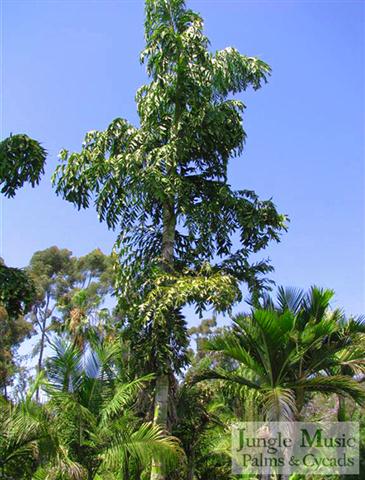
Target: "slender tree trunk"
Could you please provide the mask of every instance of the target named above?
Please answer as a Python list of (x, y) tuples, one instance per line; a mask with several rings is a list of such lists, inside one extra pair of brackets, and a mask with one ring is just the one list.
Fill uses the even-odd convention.
[(168, 375), (160, 375), (157, 379), (155, 389), (155, 405), (154, 422), (162, 427), (167, 430), (168, 405), (169, 389), (169, 379)]
[(125, 465), (123, 473), (123, 480), (130, 480), (129, 464), (129, 455), (127, 452), (125, 460)]
[(345, 398), (341, 395), (338, 395), (337, 397), (338, 401), (337, 412), (337, 418), (338, 422), (344, 422), (347, 420), (346, 411), (346, 402)]
[[(346, 408), (346, 402), (345, 398), (341, 395), (337, 395), (337, 399), (338, 403), (337, 408), (337, 421), (340, 422), (345, 422), (347, 421)], [(345, 480), (346, 476), (342, 474), (339, 475), (340, 480)], [(339, 449), (339, 455), (341, 455), (341, 449)]]
[(187, 480), (192, 480), (194, 479), (195, 463), (195, 445), (193, 445), (188, 458), (188, 465)]
[[(155, 394), (155, 405), (154, 420), (154, 424), (158, 425), (167, 431), (168, 402), (169, 400), (169, 379), (168, 375), (161, 375), (156, 379)], [(166, 478), (163, 472), (163, 467), (159, 461), (154, 459), (152, 463), (151, 474), (151, 480), (162, 480)]]
[[(176, 222), (176, 216), (174, 198), (167, 198), (163, 206), (163, 217), (162, 246), (161, 250), (162, 262), (162, 268), (167, 272), (172, 271), (174, 266), (174, 250)], [(156, 380), (154, 423), (167, 430), (168, 403), (169, 401), (169, 371), (164, 374), (159, 376)], [(176, 142), (180, 133), (178, 128), (182, 109), (180, 94), (180, 81), (179, 74), (177, 73), (176, 86), (175, 110), (172, 131), (172, 136)], [(153, 461), (151, 472), (151, 480), (163, 480), (166, 478), (161, 469), (161, 465), (157, 470)], [(169, 177), (175, 174), (176, 167), (173, 165), (167, 169), (167, 176)], [(175, 25), (170, 11), (171, 28), (175, 31)]]
[[(41, 329), (40, 349), (39, 354), (37, 367), (37, 371), (38, 375), (42, 370), (43, 360), (44, 347), (45, 341), (45, 319), (42, 320)], [(36, 400), (38, 403), (39, 399), (39, 386), (36, 391)]]
[(43, 363), (43, 358), (45, 343), (45, 338), (46, 322), (45, 318), (43, 318), (41, 324), (41, 332), (40, 347), (38, 360), (37, 371), (39, 373), (41, 372)]
[[(173, 268), (173, 257), (175, 237), (176, 218), (173, 205), (166, 203), (163, 207), (163, 225), (162, 248), (162, 267), (165, 272), (170, 272)], [(154, 424), (159, 426), (167, 432), (168, 428), (167, 424), (168, 414), (169, 392), (169, 376), (167, 372), (161, 374), (160, 373), (156, 379), (154, 409)], [(163, 480), (166, 478), (163, 472), (162, 466), (160, 462), (153, 459), (151, 471), (151, 480)], [(170, 366), (164, 366), (169, 370)]]
[[(47, 293), (47, 296), (45, 308), (40, 321), (38, 321), (40, 328), (41, 332), (40, 347), (37, 366), (37, 374), (38, 374), (42, 371), (43, 361), (43, 357), (45, 344), (46, 334), (46, 329), (47, 317), (49, 302), (49, 296)], [(39, 388), (37, 388), (36, 393), (36, 400), (38, 403), (39, 399)]]

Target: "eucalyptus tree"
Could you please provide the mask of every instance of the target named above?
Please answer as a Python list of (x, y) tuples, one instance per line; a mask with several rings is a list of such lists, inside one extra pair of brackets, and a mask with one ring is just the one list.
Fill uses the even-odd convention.
[(52, 331), (68, 335), (79, 345), (85, 344), (86, 331), (97, 319), (100, 323), (108, 317), (108, 313), (103, 309), (102, 304), (106, 296), (111, 290), (113, 282), (113, 275), (111, 267), (111, 258), (97, 249), (81, 257), (75, 257), (70, 250), (54, 246), (34, 253), (26, 270), (36, 286), (37, 296), (29, 315), (33, 323), (38, 339), (34, 349), (34, 354), (38, 355), (37, 366), (38, 372), (42, 370), (44, 361), (44, 352)]
[(73, 342), (83, 349), (87, 342), (88, 334), (95, 329), (99, 332), (99, 335), (106, 335), (108, 331), (114, 328), (113, 324), (114, 320), (113, 315), (109, 308), (105, 307), (104, 303), (107, 297), (113, 293), (114, 275), (112, 260), (111, 256), (105, 254), (98, 248), (81, 257), (74, 258), (73, 267), (73, 275), (72, 282), (66, 292), (58, 298), (57, 306), (58, 314), (53, 323), (53, 328), (60, 333), (66, 333)]
[(61, 249), (56, 246), (52, 246), (44, 250), (38, 251), (33, 254), (26, 271), (33, 280), (36, 286), (37, 293), (37, 297), (32, 307), (30, 317), (33, 323), (36, 333), (39, 337), (33, 353), (38, 355), (37, 364), (37, 371), (39, 372), (43, 369), (44, 352), (48, 339), (50, 322), (56, 308), (58, 299), (67, 292), (73, 281), (74, 259), (70, 250), (66, 249)]
[[(139, 341), (145, 342), (144, 352), (148, 352), (150, 368), (157, 373), (155, 402), (156, 408), (156, 422), (166, 426), (169, 383), (173, 373), (185, 361), (186, 327), (179, 312), (185, 304), (194, 304), (198, 313), (211, 304), (217, 310), (226, 310), (241, 298), (240, 283), (245, 281), (251, 290), (257, 290), (265, 285), (264, 275), (273, 269), (267, 261), (252, 262), (249, 255), (264, 249), (271, 240), (278, 241), (287, 217), (278, 213), (272, 201), (261, 201), (253, 191), (232, 189), (227, 180), (228, 159), (242, 152), (246, 136), (242, 123), (244, 104), (231, 96), (249, 88), (259, 89), (267, 80), (271, 68), (258, 58), (244, 56), (232, 47), (212, 53), (203, 30), (203, 20), (199, 15), (186, 7), (184, 0), (146, 0), (145, 47), (140, 58), (146, 65), (150, 82), (137, 90), (136, 99), (140, 123), (138, 127), (119, 117), (104, 130), (87, 132), (80, 154), (61, 150), (61, 162), (54, 176), (57, 193), (80, 208), (87, 208), (93, 202), (101, 220), (118, 232), (115, 252), (119, 255), (121, 265), (118, 277), (120, 306)], [(232, 238), (239, 239), (236, 249)]]

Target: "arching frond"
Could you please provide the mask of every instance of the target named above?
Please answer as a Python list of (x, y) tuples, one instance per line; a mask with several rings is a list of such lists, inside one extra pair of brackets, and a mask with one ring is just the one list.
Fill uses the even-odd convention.
[(321, 392), (325, 394), (333, 393), (350, 396), (354, 401), (360, 404), (365, 404), (365, 390), (363, 386), (350, 377), (342, 375), (333, 375), (331, 376), (318, 376), (311, 378), (303, 379), (296, 382), (291, 385), (292, 388), (302, 388), (308, 391), (315, 392)]
[(121, 413), (125, 407), (130, 406), (132, 401), (135, 399), (136, 395), (146, 383), (154, 379), (154, 374), (150, 374), (136, 379), (128, 383), (117, 385), (115, 391), (114, 395), (111, 399), (107, 399), (105, 402), (101, 412), (101, 423), (104, 424), (108, 421), (113, 417)]
[(148, 466), (152, 459), (158, 459), (166, 471), (178, 461), (179, 456), (184, 455), (177, 440), (171, 437), (166, 437), (158, 426), (147, 423), (140, 426), (136, 431), (131, 433), (129, 436), (118, 434), (114, 437), (111, 443), (103, 454), (103, 467), (108, 467), (114, 469), (118, 469), (123, 463), (128, 455), (132, 455), (144, 467)]

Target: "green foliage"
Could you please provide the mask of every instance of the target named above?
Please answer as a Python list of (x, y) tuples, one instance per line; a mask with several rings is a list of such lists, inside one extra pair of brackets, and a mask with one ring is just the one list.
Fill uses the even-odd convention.
[(11, 135), (11, 136), (0, 142), (0, 179), (1, 193), (8, 197), (13, 197), (18, 189), (28, 182), (34, 187), (39, 181), (44, 172), (44, 166), (47, 153), (45, 149), (36, 141), (24, 134)]
[(146, 468), (152, 455), (163, 455), (166, 463), (173, 460), (178, 450), (177, 444), (171, 439), (166, 438), (158, 428), (146, 423), (142, 423), (133, 413), (133, 405), (137, 395), (145, 384), (151, 380), (151, 375), (123, 382), (116, 374), (113, 366), (118, 350), (112, 345), (100, 343), (95, 344), (95, 349), (84, 357), (76, 347), (62, 343), (56, 344), (56, 355), (50, 360), (48, 365), (50, 382), (46, 387), (49, 398), (48, 406), (57, 420), (59, 429), (58, 440), (67, 450), (68, 457), (82, 469), (88, 472), (89, 478), (94, 478), (98, 472), (100, 475), (113, 471), (122, 473), (123, 469), (128, 470), (129, 458)]
[[(114, 253), (120, 264), (116, 276), (120, 315), (135, 354), (132, 360), (133, 368), (162, 375), (179, 372), (187, 364), (188, 333), (180, 310), (187, 304), (194, 304), (198, 313), (211, 306), (225, 312), (241, 299), (240, 286), (245, 282), (252, 292), (260, 292), (269, 284), (265, 276), (273, 269), (266, 259), (253, 263), (250, 257), (266, 247), (270, 241), (279, 241), (281, 233), (286, 229), (286, 216), (279, 214), (271, 200), (262, 201), (250, 190), (233, 190), (227, 180), (228, 160), (242, 153), (246, 136), (242, 123), (244, 104), (230, 96), (252, 87), (257, 90), (266, 82), (271, 68), (259, 59), (242, 55), (232, 47), (212, 54), (203, 31), (203, 19), (188, 8), (182, 0), (146, 0), (145, 46), (140, 59), (146, 66), (150, 82), (137, 90), (136, 99), (139, 122), (138, 127), (121, 118), (114, 119), (104, 131), (87, 132), (80, 153), (60, 152), (61, 163), (53, 176), (56, 192), (79, 208), (86, 208), (94, 204), (100, 220), (118, 232)], [(234, 249), (233, 238), (240, 240), (240, 245)], [(170, 409), (173, 401), (170, 388)]]
[[(333, 295), (331, 290), (320, 290), (314, 287), (306, 294), (279, 289), (278, 306), (270, 299), (265, 300), (266, 308), (254, 308), (250, 317), (241, 315), (234, 318), (235, 327), (233, 331), (206, 342), (206, 348), (220, 352), (234, 361), (231, 369), (217, 368), (202, 374), (198, 374), (197, 378), (215, 378), (228, 382), (240, 384), (258, 391), (262, 396), (263, 414), (270, 419), (293, 419), (300, 415), (305, 400), (304, 395), (312, 392), (335, 393), (350, 397), (360, 404), (365, 402), (365, 390), (353, 377), (330, 372), (349, 358), (353, 358), (351, 350), (352, 339), (343, 335), (342, 325), (339, 319), (343, 317), (338, 310), (329, 311), (329, 302)], [(363, 358), (365, 351), (363, 346), (361, 358)]]
[(43, 302), (47, 296), (56, 299), (63, 295), (67, 290), (74, 278), (72, 252), (66, 249), (60, 249), (55, 245), (44, 250), (35, 252), (31, 259), (27, 270), (34, 280), (36, 284), (38, 293), (39, 301)]
[(81, 346), (86, 342), (85, 334), (93, 326), (98, 323), (104, 328), (104, 324), (110, 320), (110, 311), (101, 307), (105, 297), (111, 292), (113, 281), (112, 261), (110, 256), (104, 255), (98, 248), (84, 256), (77, 258), (73, 256), (71, 251), (53, 246), (44, 250), (35, 252), (30, 261), (27, 271), (34, 281), (37, 288), (37, 300), (32, 309), (31, 318), (39, 336), (34, 352), (38, 357), (38, 370), (42, 369), (44, 347), (49, 341), (50, 330), (66, 333)]
[[(263, 286), (260, 276), (272, 270), (266, 261), (251, 265), (248, 259), (249, 254), (265, 248), (270, 240), (279, 240), (280, 233), (285, 227), (285, 216), (278, 214), (271, 201), (260, 201), (252, 191), (233, 191), (227, 182), (227, 164), (230, 157), (242, 151), (245, 135), (242, 125), (243, 102), (227, 98), (230, 94), (243, 91), (250, 86), (257, 89), (266, 81), (270, 68), (260, 60), (242, 55), (231, 48), (212, 54), (208, 48), (209, 43), (203, 32), (203, 23), (199, 15), (186, 8), (182, 0), (146, 1), (145, 48), (141, 56), (152, 82), (140, 88), (136, 96), (140, 125), (138, 129), (122, 119), (115, 119), (104, 132), (92, 131), (87, 134), (80, 153), (61, 152), (62, 164), (58, 166), (54, 178), (57, 192), (80, 208), (87, 207), (94, 201), (100, 219), (106, 221), (108, 226), (120, 230), (117, 246), (122, 264), (119, 274), (119, 284), (124, 302), (132, 306), (152, 288), (143, 282), (152, 275), (156, 276), (164, 261), (161, 254), (168, 232), (171, 237), (174, 259), (171, 266), (175, 274), (186, 278), (184, 285), (186, 301), (205, 304), (220, 296), (220, 290), (213, 281), (205, 296), (207, 281), (197, 278), (210, 262), (211, 269), (221, 272), (221, 281), (230, 276), (230, 283), (245, 281), (254, 289)], [(232, 237), (238, 233), (242, 247), (232, 252)], [(170, 308), (179, 308), (183, 299), (177, 299)], [(240, 297), (236, 294), (230, 297), (230, 304)], [(190, 277), (197, 277), (194, 282), (189, 281)]]
[[(61, 152), (61, 162), (52, 178), (58, 194), (81, 209), (94, 205), (100, 220), (118, 233), (112, 258), (97, 250), (77, 259), (69, 250), (52, 247), (34, 254), (27, 270), (36, 287), (23, 272), (0, 266), (0, 291), (1, 341), (1, 365), (9, 365), (2, 352), (11, 355), (25, 334), (23, 316), (32, 307), (31, 317), (40, 334), (38, 369), (41, 373), (23, 401), (14, 405), (4, 401), (0, 413), (0, 476), (25, 480), (130, 480), (161, 479), (167, 473), (170, 480), (230, 479), (229, 424), (236, 420), (294, 420), (311, 414), (309, 401), (336, 395), (339, 403), (333, 412), (340, 421), (350, 416), (348, 408), (365, 402), (363, 382), (365, 371), (364, 324), (362, 318), (346, 321), (341, 311), (329, 309), (333, 291), (313, 288), (306, 294), (300, 290), (279, 288), (276, 302), (264, 292), (271, 284), (266, 277), (273, 269), (268, 260), (251, 260), (286, 230), (287, 217), (279, 213), (271, 200), (261, 200), (252, 190), (234, 190), (227, 181), (228, 161), (243, 152), (246, 134), (242, 123), (245, 105), (233, 97), (251, 88), (258, 90), (267, 82), (271, 67), (257, 58), (244, 56), (231, 46), (213, 53), (203, 30), (203, 18), (186, 7), (184, 0), (146, 0), (145, 47), (141, 55), (150, 81), (136, 92), (138, 127), (118, 117), (104, 130), (87, 132), (80, 153)], [(28, 180), (34, 187), (43, 171), (46, 151), (36, 142), (25, 135), (16, 135), (0, 143), (0, 183), (4, 194), (10, 197)], [(197, 352), (189, 350), (189, 333), (182, 311), (185, 305), (193, 305), (200, 316), (209, 307), (218, 312), (230, 312), (233, 305), (242, 300), (241, 287), (245, 282), (251, 294), (252, 313), (234, 317), (234, 327), (218, 328), (215, 317), (189, 331), (196, 336)], [(116, 287), (118, 298), (118, 318), (104, 307), (104, 301)], [(43, 350), (53, 328), (55, 356), (43, 363)], [(168, 428), (177, 438), (166, 436)], [(43, 405), (38, 401), (41, 388)]]
[[(32, 279), (22, 270), (5, 266), (0, 258), (0, 385), (6, 396), (6, 388), (17, 368), (14, 359), (14, 355), (18, 346), (31, 331), (31, 325), (22, 317), (28, 313), (36, 298), (36, 290)], [(44, 171), (46, 152), (38, 142), (23, 134), (18, 134), (7, 138), (0, 142), (0, 182), (1, 192), (7, 197), (13, 197), (18, 189), (28, 181), (33, 187), (40, 182), (40, 178)]]
[(229, 478), (230, 470), (230, 459), (226, 452), (218, 451), (223, 439), (228, 440), (228, 423), (231, 419), (227, 408), (217, 389), (211, 384), (203, 384), (192, 386), (185, 382), (180, 387), (177, 396), (176, 413), (177, 417), (173, 432), (181, 441), (187, 456), (187, 460), (184, 473), (180, 478), (191, 478), (195, 474), (197, 478), (207, 478), (224, 479)]
[(4, 265), (0, 258), (0, 305), (5, 308), (8, 315), (14, 317), (28, 313), (36, 297), (36, 292), (34, 283), (27, 273), (20, 269), (8, 267)]
[[(81, 480), (121, 478), (128, 474), (148, 468), (152, 456), (160, 458), (166, 468), (172, 468), (181, 452), (175, 439), (166, 437), (160, 429), (136, 417), (133, 408), (138, 394), (144, 385), (151, 380), (151, 376), (142, 377), (127, 381), (122, 379), (115, 369), (116, 355), (120, 352), (111, 344), (98, 343), (86, 357), (75, 347), (63, 342), (56, 342), (55, 355), (48, 361), (48, 374), (39, 376), (24, 400), (16, 405), (3, 402), (0, 414), (1, 421), (0, 448), (0, 478), (56, 480)], [(47, 392), (47, 401), (42, 405), (31, 399), (40, 386)]]
[(12, 377), (17, 369), (14, 356), (19, 345), (32, 332), (32, 325), (24, 319), (24, 315), (29, 311), (36, 298), (36, 293), (35, 286), (30, 277), (22, 270), (5, 266), (0, 258), (0, 361), (0, 388), (5, 389), (11, 382)]

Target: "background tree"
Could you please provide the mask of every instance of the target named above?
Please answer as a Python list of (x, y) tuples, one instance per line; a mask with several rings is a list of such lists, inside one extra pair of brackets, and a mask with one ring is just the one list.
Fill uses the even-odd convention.
[(22, 269), (6, 267), (0, 258), (0, 386), (6, 398), (7, 392), (7, 386), (11, 384), (12, 378), (16, 370), (16, 365), (14, 361), (14, 356), (18, 347), (25, 338), (29, 336), (32, 330), (32, 324), (27, 322), (24, 316), (30, 309), (36, 297), (36, 292), (34, 284)]
[[(146, 332), (146, 344), (162, 345), (154, 354), (154, 369), (157, 374), (155, 399), (156, 423), (166, 426), (168, 414), (168, 398), (172, 375), (180, 366), (174, 355), (179, 348), (178, 339), (186, 338), (186, 326), (174, 321), (185, 304), (194, 303), (199, 311), (212, 304), (218, 310), (228, 310), (240, 297), (239, 282), (245, 282), (256, 292), (265, 282), (261, 275), (271, 271), (271, 266), (265, 261), (251, 264), (248, 256), (266, 247), (270, 240), (277, 240), (285, 225), (285, 217), (278, 214), (271, 201), (260, 201), (254, 192), (246, 190), (233, 191), (227, 180), (227, 168), (229, 157), (242, 152), (246, 134), (242, 126), (243, 103), (229, 97), (251, 86), (256, 90), (265, 82), (270, 70), (269, 66), (256, 58), (243, 56), (232, 47), (211, 54), (208, 39), (203, 35), (203, 19), (196, 13), (186, 8), (184, 0), (146, 0), (145, 46), (141, 59), (146, 63), (151, 82), (138, 90), (136, 98), (140, 124), (138, 129), (119, 117), (104, 131), (87, 133), (81, 153), (61, 152), (62, 163), (57, 169), (54, 179), (57, 192), (80, 208), (89, 206), (93, 199), (101, 221), (105, 220), (108, 226), (119, 230), (118, 242), (121, 265), (119, 276), (120, 305), (133, 329)], [(240, 245), (236, 250), (233, 246), (233, 236), (238, 237)]]
[(27, 271), (35, 283), (37, 290), (37, 299), (32, 308), (30, 316), (39, 337), (33, 353), (38, 355), (37, 366), (38, 373), (43, 369), (44, 353), (51, 331), (56, 331), (70, 336), (74, 342), (81, 346), (87, 341), (86, 335), (88, 330), (92, 325), (106, 328), (105, 323), (110, 319), (109, 309), (103, 309), (102, 305), (106, 295), (111, 292), (113, 278), (110, 258), (97, 249), (84, 256), (78, 258), (73, 256), (71, 251), (53, 246), (41, 251), (35, 252), (30, 261)]
[[(29, 311), (31, 304), (35, 298), (35, 288), (27, 274), (19, 269), (6, 267), (0, 258), (0, 310), (1, 334), (0, 345), (0, 382), (5, 394), (8, 383), (14, 368), (13, 356), (14, 350), (31, 331), (31, 325), (25, 321), (23, 315)], [(0, 181), (1, 193), (8, 197), (13, 197), (17, 189), (21, 188), (27, 181), (34, 187), (38, 183), (43, 173), (46, 156), (46, 150), (36, 141), (24, 134), (16, 134), (9, 137), (0, 142)]]
[(105, 255), (100, 249), (96, 249), (84, 256), (74, 259), (73, 270), (73, 280), (72, 284), (66, 293), (59, 297), (57, 307), (60, 314), (53, 324), (54, 328), (60, 332), (64, 332), (69, 335), (72, 341), (82, 349), (88, 337), (88, 332), (92, 330), (96, 330), (100, 336), (104, 337), (110, 334), (117, 334), (116, 329), (114, 313), (103, 304), (107, 298), (111, 305), (111, 296), (114, 292), (114, 276), (113, 262), (111, 256)]
[(30, 317), (34, 325), (36, 333), (39, 337), (34, 350), (34, 354), (38, 354), (37, 365), (38, 374), (42, 369), (45, 346), (48, 340), (48, 332), (51, 318), (55, 311), (58, 302), (61, 296), (65, 295), (72, 286), (74, 279), (74, 260), (72, 256), (72, 252), (66, 249), (59, 249), (55, 245), (44, 250), (35, 252), (30, 261), (27, 271), (35, 283), (37, 288), (37, 301), (34, 303)]
[(13, 197), (17, 189), (21, 188), (25, 183), (29, 182), (33, 187), (40, 182), (40, 178), (44, 173), (44, 166), (47, 153), (40, 143), (25, 134), (16, 134), (9, 137), (0, 142), (0, 179), (1, 193), (8, 197)]

